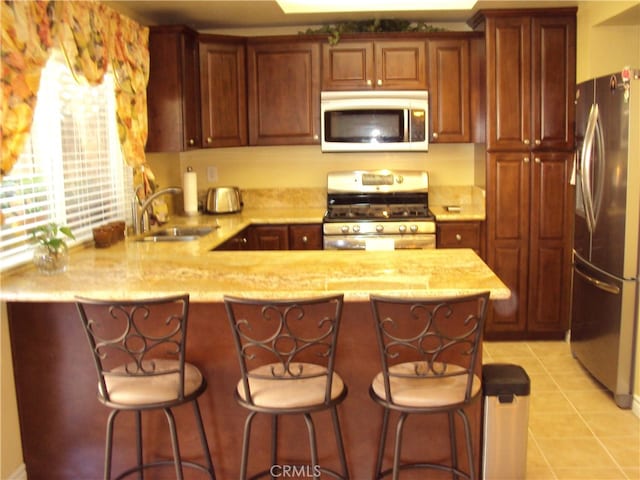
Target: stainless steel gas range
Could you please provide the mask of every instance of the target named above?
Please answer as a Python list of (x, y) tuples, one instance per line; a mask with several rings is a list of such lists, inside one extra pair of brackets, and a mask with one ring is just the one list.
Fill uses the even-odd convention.
[(327, 179), (327, 209), (323, 222), (323, 241), (324, 249), (421, 249), (436, 248), (436, 229), (435, 218), (428, 208), (428, 172), (409, 170), (378, 170), (376, 171), (355, 171), (329, 172)]

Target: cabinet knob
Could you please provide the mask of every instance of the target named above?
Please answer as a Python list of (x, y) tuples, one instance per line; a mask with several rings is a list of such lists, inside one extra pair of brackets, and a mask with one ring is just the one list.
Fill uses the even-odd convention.
[(530, 140), (528, 139), (524, 139), (523, 142), (525, 145), (529, 145), (530, 144)]
[(455, 235), (455, 238), (459, 243), (462, 239), (461, 233), (460, 235), (459, 233)]
[(367, 82), (366, 82), (368, 86), (371, 86), (372, 85), (372, 81), (369, 79), (368, 78)]
[(540, 139), (536, 139), (535, 141), (535, 145), (541, 145), (541, 141)]
[(188, 144), (191, 146), (195, 145), (195, 140), (192, 138), (188, 140)]
[(524, 157), (523, 159), (524, 163), (529, 163), (530, 160), (529, 157)]
[(211, 138), (213, 137), (208, 136), (206, 140), (208, 144), (211, 144), (213, 139)]
[(382, 80), (378, 79), (377, 81), (377, 85), (380, 86), (382, 86), (383, 83)]
[(534, 160), (534, 162), (538, 164), (541, 163), (541, 159), (539, 157), (535, 157)]
[(309, 243), (308, 242), (308, 238), (306, 235), (302, 237), (302, 242), (305, 244)]
[(432, 134), (432, 138), (434, 139), (438, 139), (438, 135), (439, 136), (437, 132), (433, 132)]
[(319, 140), (319, 136), (318, 134), (314, 134), (313, 138), (315, 139), (313, 140)]

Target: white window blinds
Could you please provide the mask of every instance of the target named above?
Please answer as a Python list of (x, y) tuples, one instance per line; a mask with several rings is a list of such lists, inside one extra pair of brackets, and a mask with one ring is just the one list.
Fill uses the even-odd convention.
[(118, 139), (115, 111), (115, 95), (112, 75), (107, 74), (103, 83), (98, 86), (79, 85), (60, 54), (53, 54), (43, 70), (30, 140), (9, 175), (4, 176), (0, 189), (0, 199), (5, 220), (0, 231), (0, 268), (4, 269), (30, 259), (32, 247), (29, 232), (32, 228), (50, 222), (70, 226), (78, 242), (92, 239), (92, 227), (116, 220), (128, 220), (129, 207), (133, 189), (131, 169), (124, 164)]

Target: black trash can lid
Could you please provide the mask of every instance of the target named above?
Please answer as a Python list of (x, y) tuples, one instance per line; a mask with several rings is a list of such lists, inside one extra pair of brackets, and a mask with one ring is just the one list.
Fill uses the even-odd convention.
[(509, 395), (525, 396), (530, 394), (530, 380), (526, 372), (521, 366), (513, 364), (499, 364), (485, 364), (482, 368), (482, 373), (483, 391), (485, 396)]

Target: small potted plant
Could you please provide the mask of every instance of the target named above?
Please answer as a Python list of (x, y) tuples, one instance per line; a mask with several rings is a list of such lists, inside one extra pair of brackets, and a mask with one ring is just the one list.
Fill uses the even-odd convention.
[(35, 228), (30, 231), (33, 241), (38, 244), (34, 251), (33, 262), (40, 272), (49, 275), (65, 271), (68, 261), (68, 248), (65, 237), (69, 239), (76, 239), (68, 226), (61, 226), (52, 222)]

